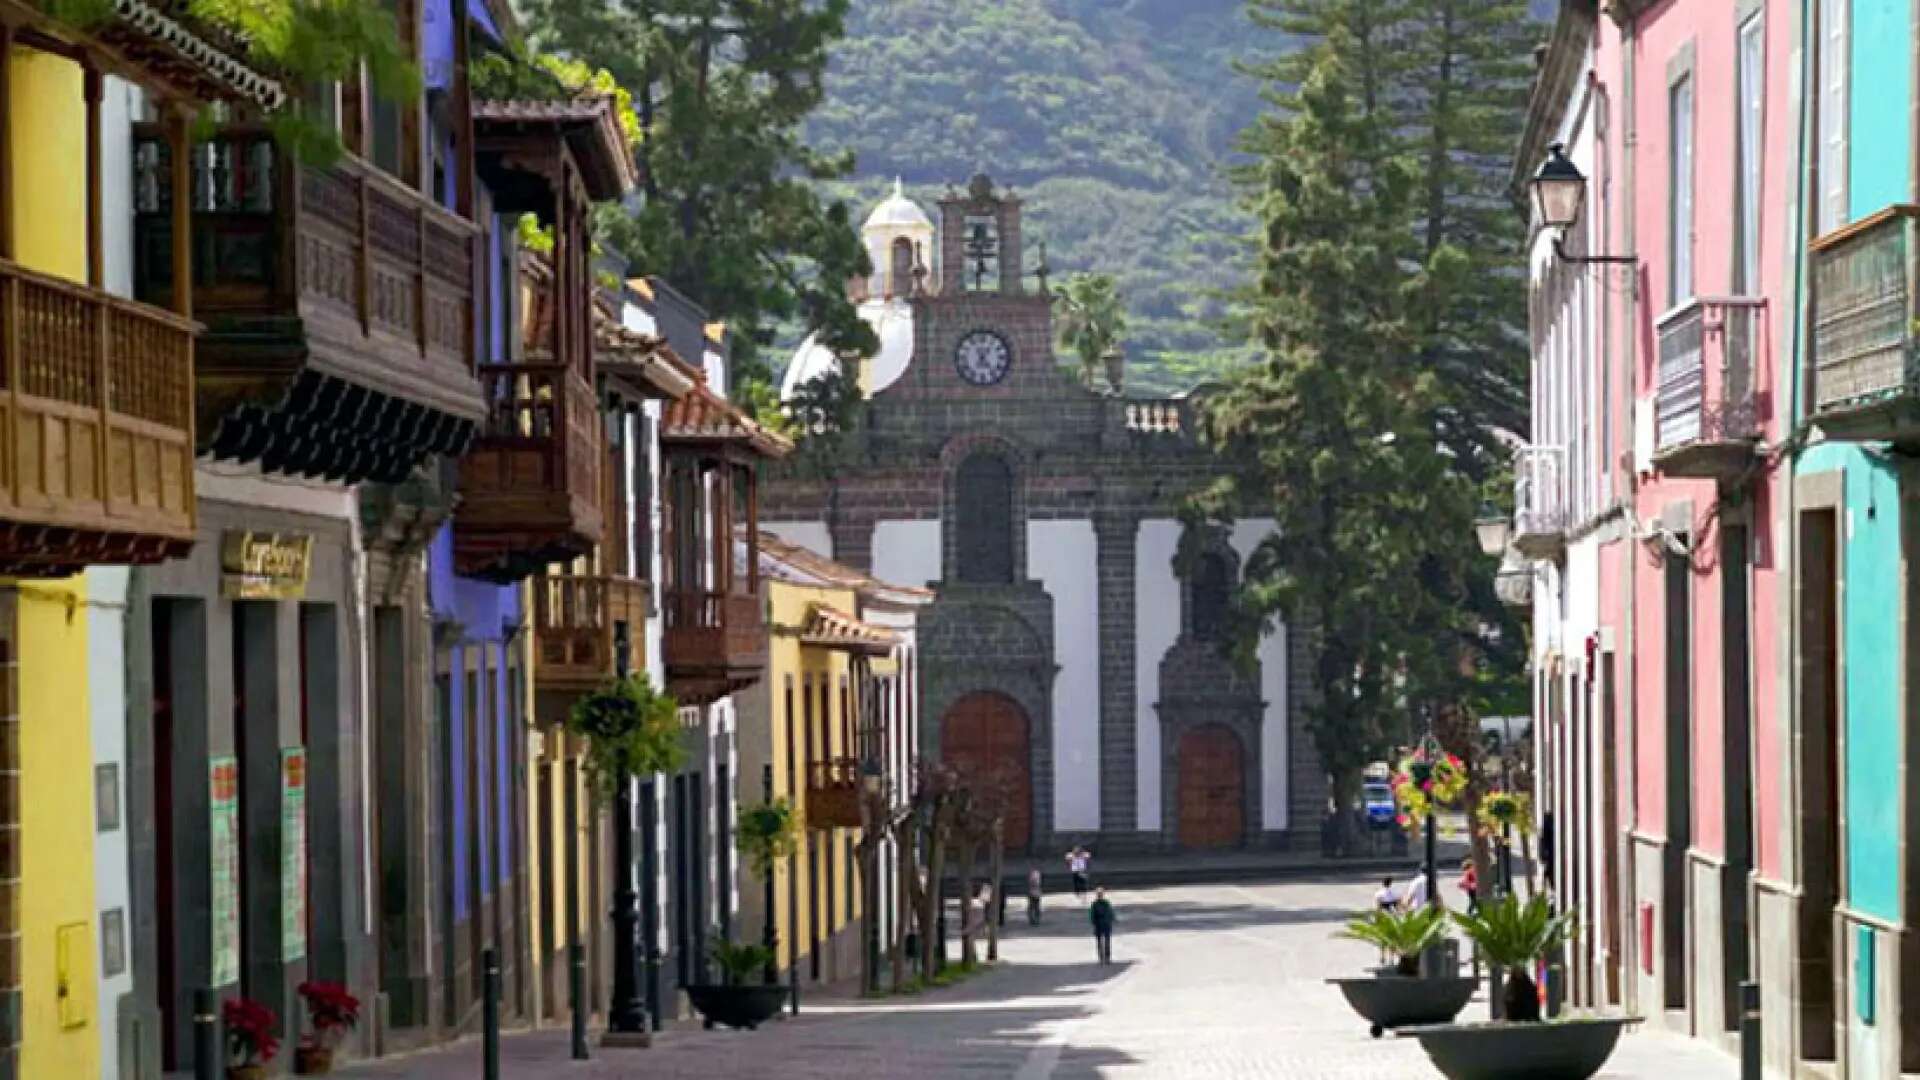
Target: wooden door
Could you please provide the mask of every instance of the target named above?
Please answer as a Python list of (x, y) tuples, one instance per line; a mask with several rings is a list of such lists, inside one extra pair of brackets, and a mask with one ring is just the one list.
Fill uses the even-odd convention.
[(1244, 803), (1242, 751), (1238, 737), (1225, 726), (1210, 724), (1188, 730), (1180, 739), (1178, 750), (1178, 839), (1182, 847), (1191, 849), (1233, 847), (1241, 843), (1244, 831)]
[(1029, 742), (1030, 727), (1027, 715), (1019, 705), (1002, 694), (976, 691), (961, 698), (944, 715), (941, 726), (941, 759), (964, 772), (993, 779), (1002, 785), (1009, 804), (1004, 835), (1007, 851), (1025, 851), (1030, 844), (1032, 791)]

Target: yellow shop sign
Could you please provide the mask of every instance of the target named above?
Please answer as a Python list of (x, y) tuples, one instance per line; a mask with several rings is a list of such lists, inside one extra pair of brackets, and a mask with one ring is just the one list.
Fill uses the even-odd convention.
[(223, 534), (221, 552), (223, 596), (233, 599), (300, 599), (306, 595), (313, 539), (310, 535), (246, 531), (229, 531)]

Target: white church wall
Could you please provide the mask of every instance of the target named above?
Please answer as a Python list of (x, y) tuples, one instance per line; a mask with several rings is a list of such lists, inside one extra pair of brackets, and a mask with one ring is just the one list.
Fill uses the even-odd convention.
[(831, 535), (825, 521), (795, 521), (776, 523), (761, 522), (760, 529), (788, 544), (804, 548), (824, 558), (833, 558)]
[[(1289, 727), (1287, 628), (1281, 625), (1261, 639), (1256, 653), (1261, 669), (1261, 696), (1265, 706), (1262, 726), (1261, 785), (1262, 827), (1267, 830), (1280, 830), (1288, 827)], [(1272, 519), (1256, 519), (1235, 523), (1230, 541), (1243, 566), (1256, 546), (1274, 530)]]
[(1161, 660), (1177, 638), (1180, 624), (1180, 590), (1173, 566), (1182, 526), (1176, 519), (1143, 519), (1136, 535), (1135, 570), (1136, 749), (1137, 821), (1140, 831), (1160, 831), (1162, 825), (1160, 724), (1156, 707), (1160, 697), (1159, 670)]
[(872, 541), (872, 574), (881, 581), (909, 587), (925, 587), (941, 579), (941, 522), (937, 520), (884, 520), (876, 523)]
[(1054, 782), (1054, 828), (1063, 831), (1097, 831), (1099, 827), (1099, 690), (1098, 564), (1093, 523), (1088, 519), (1030, 521), (1027, 526), (1029, 576), (1041, 583), (1053, 599), (1055, 662), (1059, 669), (1052, 690)]

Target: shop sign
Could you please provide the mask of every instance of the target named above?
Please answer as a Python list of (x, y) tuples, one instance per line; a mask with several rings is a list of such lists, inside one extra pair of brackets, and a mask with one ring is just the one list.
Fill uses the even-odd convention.
[(229, 755), (212, 758), (209, 763), (210, 799), (210, 855), (211, 885), (210, 908), (211, 968), (210, 983), (216, 987), (231, 985), (239, 981), (239, 855), (237, 842), (239, 777), (237, 759)]
[(223, 534), (221, 553), (223, 595), (231, 599), (270, 600), (299, 599), (305, 597), (309, 574), (313, 539), (310, 535), (251, 531), (229, 531)]
[(281, 750), (281, 822), (282, 844), (281, 886), (282, 960), (290, 962), (304, 958), (307, 936), (307, 910), (308, 882), (306, 793), (307, 789), (307, 759), (304, 747), (288, 747)]

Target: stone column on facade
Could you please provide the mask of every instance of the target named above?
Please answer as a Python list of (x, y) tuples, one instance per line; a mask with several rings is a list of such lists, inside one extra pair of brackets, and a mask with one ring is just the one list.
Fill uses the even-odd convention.
[(1291, 848), (1312, 849), (1317, 842), (1319, 826), (1326, 811), (1329, 788), (1328, 775), (1314, 741), (1308, 720), (1308, 710), (1320, 700), (1315, 674), (1318, 633), (1313, 625), (1303, 620), (1286, 625), (1288, 668), (1287, 688), (1288, 744), (1288, 830)]
[(1136, 538), (1140, 519), (1132, 513), (1105, 510), (1094, 517), (1098, 573), (1100, 794), (1100, 830), (1109, 836), (1134, 833), (1137, 825), (1136, 718)]
[(427, 781), (431, 769), (426, 740), (433, 688), (432, 652), (421, 573), (410, 574), (397, 600), (376, 605), (367, 623), (375, 724), (371, 725), (373, 764), (375, 871), (380, 986), (388, 1011), (380, 1028), (383, 1040), (393, 1028), (428, 1028), (433, 1021), (432, 996), (429, 991), (430, 922), (433, 908), (428, 892), (429, 808)]

